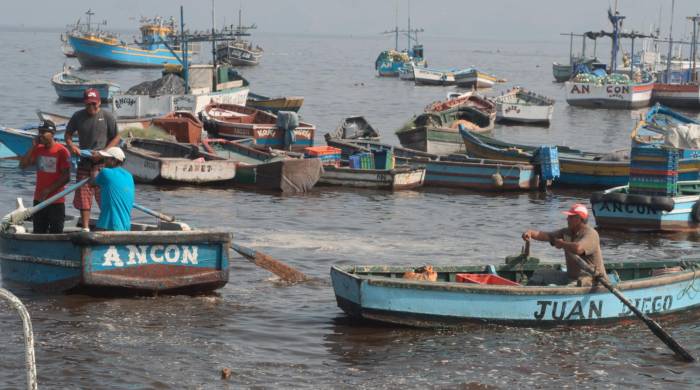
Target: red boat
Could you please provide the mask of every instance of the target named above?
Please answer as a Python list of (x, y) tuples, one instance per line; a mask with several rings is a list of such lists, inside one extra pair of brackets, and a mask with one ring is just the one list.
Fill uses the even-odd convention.
[(153, 126), (159, 127), (175, 137), (178, 142), (185, 143), (197, 144), (201, 143), (203, 124), (195, 115), (187, 111), (173, 111), (161, 117), (154, 118), (152, 122)]

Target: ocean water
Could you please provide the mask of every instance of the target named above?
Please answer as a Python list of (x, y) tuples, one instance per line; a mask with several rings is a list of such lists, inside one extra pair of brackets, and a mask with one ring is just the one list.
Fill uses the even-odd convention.
[[(170, 213), (194, 226), (228, 228), (240, 244), (254, 247), (307, 273), (314, 281), (289, 286), (243, 259), (234, 257), (230, 283), (212, 295), (106, 299), (77, 295), (46, 295), (12, 287), (28, 307), (34, 326), (39, 385), (48, 388), (283, 388), (606, 388), (610, 387), (695, 388), (700, 384), (699, 365), (678, 363), (664, 346), (637, 320), (615, 326), (541, 329), (474, 325), (458, 331), (399, 328), (350, 321), (336, 305), (328, 274), (331, 265), (370, 264), (493, 264), (521, 251), (520, 233), (529, 228), (556, 229), (566, 223), (560, 212), (575, 202), (587, 202), (590, 190), (555, 190), (548, 193), (485, 194), (467, 191), (425, 189), (392, 193), (379, 191), (318, 188), (307, 194), (282, 196), (229, 189), (138, 185), (136, 201), (153, 209)], [(241, 69), (255, 93), (270, 95), (300, 95), (306, 97), (301, 116), (318, 127), (317, 143), (346, 116), (364, 115), (388, 143), (399, 143), (393, 132), (432, 101), (443, 99), (450, 87), (418, 87), (399, 79), (375, 78), (373, 64), (377, 54), (392, 42), (381, 36), (326, 36), (258, 34), (254, 41), (266, 50), (260, 66)], [(568, 42), (507, 42), (428, 37), (423, 41), (430, 66), (448, 68), (474, 65), (509, 80), (488, 93), (495, 94), (515, 84), (557, 99), (551, 127), (497, 126), (493, 135), (504, 140), (532, 144), (560, 144), (597, 152), (628, 147), (630, 132), (642, 111), (589, 110), (567, 106), (562, 85), (552, 82), (551, 63), (568, 58)], [(35, 109), (70, 114), (80, 106), (58, 101), (49, 80), (65, 63), (79, 69), (78, 61), (62, 57), (58, 32), (1, 31), (0, 50), (4, 71), (0, 99), (0, 125), (19, 126), (36, 122)], [(700, 243), (697, 234), (668, 235), (601, 232), (604, 259), (622, 261), (668, 258), (697, 253)], [(21, 388), (25, 380), (21, 326), (15, 314), (0, 303), (0, 343), (4, 355), (0, 362), (0, 388)], [(34, 185), (33, 173), (20, 171), (13, 160), (0, 162), (0, 202), (9, 213), (17, 196), (29, 201)], [(700, 331), (696, 314), (690, 313), (663, 320), (662, 325), (690, 352), (700, 356)], [(116, 81), (124, 90), (139, 82), (159, 77), (158, 70), (115, 69), (107, 70), (78, 70), (84, 75)], [(548, 261), (564, 261), (561, 252), (537, 242), (531, 254)], [(231, 368), (231, 379), (220, 379), (221, 368)]]

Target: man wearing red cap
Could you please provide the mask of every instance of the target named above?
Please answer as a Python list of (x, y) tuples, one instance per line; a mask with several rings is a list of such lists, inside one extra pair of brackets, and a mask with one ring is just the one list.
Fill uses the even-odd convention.
[[(74, 113), (67, 125), (65, 136), (66, 144), (71, 153), (80, 156), (80, 150), (98, 151), (117, 146), (120, 141), (115, 118), (110, 113), (100, 109), (101, 98), (99, 92), (95, 89), (87, 89), (84, 94), (85, 108)], [(100, 200), (99, 187), (91, 183), (83, 186), (76, 190), (73, 202), (74, 207), (81, 211), (81, 221), (84, 230), (89, 230), (90, 211), (93, 197), (99, 204)], [(79, 181), (88, 177), (95, 177), (103, 165), (89, 157), (81, 157), (78, 166), (76, 180)], [(79, 145), (75, 145), (72, 138), (77, 131)]]
[(602, 256), (599, 237), (596, 230), (587, 225), (588, 211), (585, 205), (578, 203), (573, 205), (568, 211), (563, 212), (567, 217), (567, 227), (553, 232), (548, 232), (533, 230), (527, 230), (521, 237), (526, 241), (533, 239), (540, 241), (546, 241), (557, 248), (564, 250), (566, 262), (566, 278), (569, 284), (575, 284), (579, 286), (591, 286), (593, 281), (592, 276), (582, 272), (575, 259), (576, 254), (590, 264), (594, 268), (597, 275), (607, 278)]

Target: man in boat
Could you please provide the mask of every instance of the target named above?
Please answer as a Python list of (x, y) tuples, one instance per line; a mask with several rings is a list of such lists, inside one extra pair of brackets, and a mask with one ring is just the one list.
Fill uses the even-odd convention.
[[(521, 235), (526, 242), (532, 239), (549, 242), (553, 246), (564, 250), (566, 263), (566, 272), (556, 275), (549, 273), (536, 278), (537, 274), (533, 275), (533, 284), (564, 284), (582, 286), (593, 286), (593, 276), (582, 271), (575, 259), (577, 255), (590, 264), (595, 270), (596, 276), (607, 278), (602, 256), (598, 232), (587, 224), (589, 214), (586, 205), (578, 203), (571, 206), (568, 211), (563, 212), (567, 217), (567, 227), (551, 232), (547, 232), (535, 230), (528, 230)], [(535, 280), (540, 278), (544, 280)]]
[(129, 231), (131, 227), (131, 212), (135, 197), (135, 188), (133, 176), (128, 171), (121, 167), (125, 159), (125, 155), (120, 147), (111, 147), (104, 150), (96, 151), (93, 155), (93, 160), (105, 164), (94, 179), (94, 183), (99, 189), (101, 195), (100, 204), (100, 215), (96, 225), (96, 230)]
[[(36, 182), (33, 205), (38, 204), (64, 189), (66, 184), (70, 181), (70, 153), (65, 147), (54, 140), (56, 129), (54, 122), (46, 120), (41, 123), (38, 129), (38, 136), (32, 140), (32, 147), (20, 160), (20, 167), (24, 169), (36, 165)], [(61, 197), (50, 205), (33, 215), (33, 234), (59, 234), (63, 232), (65, 216), (65, 198)]]
[[(80, 150), (105, 150), (118, 145), (120, 141), (118, 133), (116, 120), (110, 113), (100, 109), (101, 99), (97, 89), (87, 89), (84, 94), (85, 108), (74, 113), (68, 122), (65, 136), (66, 144), (72, 154), (80, 156)], [(81, 187), (76, 190), (73, 202), (74, 207), (80, 211), (83, 230), (89, 230), (90, 212), (93, 198), (99, 203), (100, 199), (99, 187), (93, 184), (89, 184)], [(77, 167), (76, 182), (88, 177), (96, 177), (103, 165), (92, 157), (81, 157)], [(73, 141), (73, 135), (77, 132), (78, 138), (78, 146)]]

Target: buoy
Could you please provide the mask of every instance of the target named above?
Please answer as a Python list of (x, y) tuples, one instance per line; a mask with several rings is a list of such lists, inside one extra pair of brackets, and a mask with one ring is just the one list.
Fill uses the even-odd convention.
[(496, 174), (492, 174), (492, 179), (494, 183), (497, 187), (499, 187), (503, 186), (503, 178), (501, 174), (499, 173), (494, 173)]
[(223, 368), (221, 371), (221, 378), (224, 379), (229, 379), (232, 375), (232, 370), (229, 368)]

